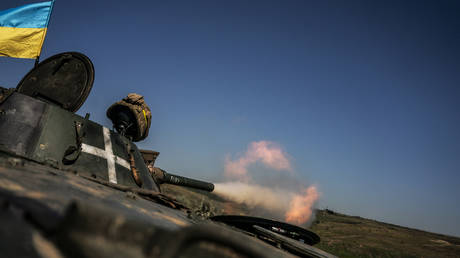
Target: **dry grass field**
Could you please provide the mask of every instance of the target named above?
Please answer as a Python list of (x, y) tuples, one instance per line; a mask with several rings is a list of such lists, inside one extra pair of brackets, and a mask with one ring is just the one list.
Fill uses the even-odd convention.
[[(340, 214), (330, 210), (318, 210), (314, 221), (309, 229), (321, 236), (321, 242), (316, 247), (340, 257), (460, 257), (460, 238), (427, 232), (376, 221), (359, 217)], [(254, 215), (247, 206), (226, 201), (215, 195), (201, 191), (170, 185), (163, 185), (162, 189), (164, 193), (172, 196), (192, 209), (192, 216), (199, 218), (205, 218), (209, 216), (225, 214), (242, 215)]]
[(364, 218), (339, 214), (329, 210), (319, 210), (316, 215), (316, 219), (310, 229), (320, 235), (322, 242), (315, 247), (317, 247), (341, 257), (460, 257), (460, 238), (447, 236), (380, 222)]

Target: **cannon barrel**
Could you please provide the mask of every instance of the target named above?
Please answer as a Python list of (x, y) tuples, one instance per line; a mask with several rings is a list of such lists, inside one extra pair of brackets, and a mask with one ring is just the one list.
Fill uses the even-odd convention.
[(199, 180), (189, 178), (169, 173), (159, 168), (155, 167), (154, 170), (153, 175), (156, 180), (161, 184), (164, 183), (176, 185), (189, 187), (203, 190), (211, 192), (214, 190), (214, 184), (207, 182)]

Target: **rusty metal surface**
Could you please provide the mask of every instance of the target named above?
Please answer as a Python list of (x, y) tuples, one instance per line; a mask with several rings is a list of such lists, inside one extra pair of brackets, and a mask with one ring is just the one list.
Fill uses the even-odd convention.
[[(155, 226), (168, 229), (175, 229), (192, 224), (185, 212), (168, 208), (166, 213), (163, 205), (147, 200), (136, 194), (130, 191), (128, 187), (123, 191), (94, 182), (69, 172), (55, 169), (16, 158), (0, 158), (0, 192), (7, 194), (30, 199), (38, 201), (57, 213), (62, 214), (69, 203), (76, 200), (85, 203), (96, 203), (100, 207), (105, 207), (113, 209), (122, 214), (136, 219), (151, 221)], [(18, 164), (10, 164), (14, 163), (14, 159), (18, 160)]]
[(132, 152), (130, 152), (129, 157), (129, 162), (133, 178), (134, 178), (134, 180), (139, 187), (141, 187), (143, 183), (142, 179), (140, 178), (140, 174), (137, 169), (135, 163), (136, 165)]

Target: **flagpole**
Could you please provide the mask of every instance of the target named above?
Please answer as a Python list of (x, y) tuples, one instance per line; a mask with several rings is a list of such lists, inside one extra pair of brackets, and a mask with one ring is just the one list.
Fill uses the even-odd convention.
[[(54, 6), (54, 1), (56, 0), (51, 0), (51, 4), (47, 19), (45, 27), (46, 29), (47, 30), (51, 14)], [(36, 57), (34, 65), (34, 69), (35, 68), (38, 66), (41, 52), (41, 48), (40, 50), (40, 54)], [(42, 46), (43, 48), (43, 43), (45, 38), (45, 34), (44, 33), (42, 40)]]
[(34, 69), (35, 68), (38, 66), (39, 62), (39, 60), (40, 56), (36, 56), (38, 57), (35, 59)]

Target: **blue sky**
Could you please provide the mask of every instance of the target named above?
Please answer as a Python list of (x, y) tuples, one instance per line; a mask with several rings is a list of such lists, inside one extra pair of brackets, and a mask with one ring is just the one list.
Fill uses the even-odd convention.
[[(225, 156), (244, 152), (250, 142), (265, 140), (278, 143), (290, 156), (295, 172), (304, 181), (317, 184), (322, 194), (319, 207), (440, 233), (460, 236), (460, 204), (460, 61), (460, 5), (458, 1), (112, 1), (72, 1), (56, 0), (42, 54), (42, 59), (63, 51), (79, 51), (90, 57), (95, 65), (96, 77), (92, 92), (78, 114), (90, 112), (92, 119), (106, 126), (111, 126), (104, 113), (108, 106), (131, 91), (145, 95), (153, 113), (153, 122), (149, 138), (137, 145), (162, 152), (156, 165), (174, 172), (210, 180), (222, 180)], [(33, 61), (1, 57), (0, 62), (0, 86), (15, 87), (22, 77), (33, 65)], [(2, 0), (0, 10), (34, 2), (22, 0)]]

